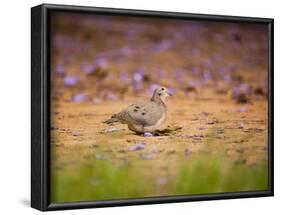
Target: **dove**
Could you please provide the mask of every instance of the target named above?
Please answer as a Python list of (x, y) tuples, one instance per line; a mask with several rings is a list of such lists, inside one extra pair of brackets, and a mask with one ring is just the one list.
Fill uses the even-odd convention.
[(136, 103), (132, 104), (120, 112), (116, 114), (112, 115), (112, 117), (103, 123), (110, 124), (117, 123), (128, 124), (128, 129), (139, 134), (147, 133), (145, 132), (151, 133), (158, 129), (165, 121), (167, 117), (167, 113), (166, 98), (172, 95), (169, 90), (165, 87), (159, 87), (154, 90), (153, 95), (149, 101), (141, 102)]

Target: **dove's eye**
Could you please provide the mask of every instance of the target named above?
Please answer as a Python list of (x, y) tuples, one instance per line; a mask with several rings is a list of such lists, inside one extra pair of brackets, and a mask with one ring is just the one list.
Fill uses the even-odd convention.
[(164, 89), (165, 88), (161, 88), (162, 92)]

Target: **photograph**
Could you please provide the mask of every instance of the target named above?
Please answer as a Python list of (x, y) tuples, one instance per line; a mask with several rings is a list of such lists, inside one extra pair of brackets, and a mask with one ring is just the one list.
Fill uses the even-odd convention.
[(149, 198), (239, 193), (244, 192), (266, 191), (270, 190), (269, 126), (270, 96), (269, 85), (270, 43), (268, 23), (231, 21), (183, 18), (100, 13), (80, 13), (73, 11), (54, 10), (49, 13), (50, 60), (50, 203), (93, 202), (97, 201), (141, 199)]

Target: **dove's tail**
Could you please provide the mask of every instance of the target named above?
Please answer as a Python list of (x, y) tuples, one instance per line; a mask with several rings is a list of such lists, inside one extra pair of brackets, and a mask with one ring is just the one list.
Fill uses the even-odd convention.
[(118, 119), (116, 114), (114, 114), (111, 118), (105, 121), (103, 121), (103, 123), (110, 124), (118, 122), (120, 122), (119, 119)]

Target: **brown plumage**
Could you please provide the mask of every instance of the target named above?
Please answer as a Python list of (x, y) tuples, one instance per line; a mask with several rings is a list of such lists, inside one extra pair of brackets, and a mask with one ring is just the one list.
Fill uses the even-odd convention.
[(137, 133), (152, 132), (156, 130), (165, 122), (167, 115), (166, 106), (165, 102), (167, 96), (171, 95), (169, 91), (164, 87), (158, 87), (154, 92), (150, 100), (145, 102), (139, 102), (131, 105), (120, 112), (114, 115), (109, 119), (104, 122), (105, 123), (110, 124), (118, 122), (125, 124), (127, 124), (129, 129)]

